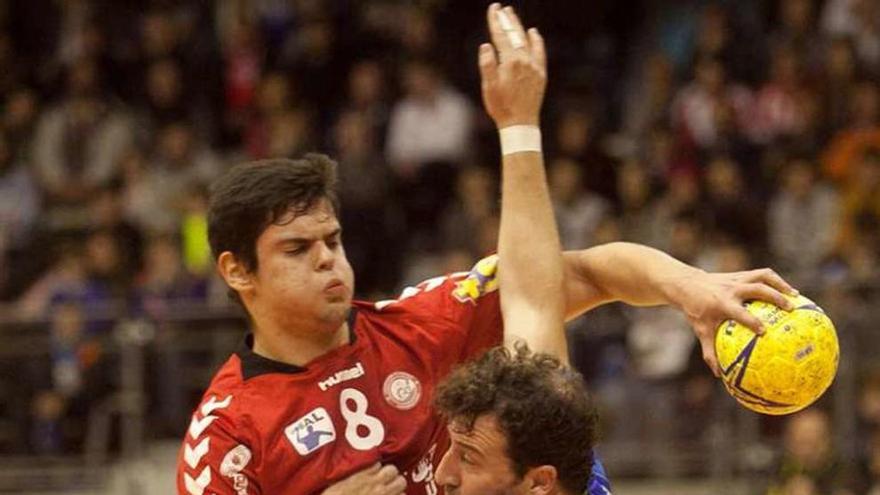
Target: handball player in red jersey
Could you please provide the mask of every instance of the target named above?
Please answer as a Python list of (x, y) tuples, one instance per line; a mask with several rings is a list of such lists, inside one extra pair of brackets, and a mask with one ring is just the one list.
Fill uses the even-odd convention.
[(490, 72), (482, 71), (483, 101), (501, 133), (503, 160), (502, 242), (498, 257), (484, 258), (469, 272), (437, 277), (407, 289), (395, 300), (372, 302), (352, 301), (354, 276), (345, 255), (337, 213), (334, 161), (322, 155), (254, 162), (235, 167), (214, 185), (209, 210), (209, 238), (220, 274), (248, 313), (252, 332), (215, 375), (191, 419), (178, 459), (177, 484), (179, 494), (364, 495), (432, 495), (440, 492), (433, 474), (450, 442), (444, 423), (430, 408), (434, 388), (453, 367), (493, 346), (525, 341), (537, 352), (564, 353), (564, 336), (554, 327), (542, 327), (537, 316), (534, 325), (517, 325), (515, 332), (503, 330), (498, 285), (505, 286), (505, 306), (514, 305), (529, 322), (548, 303), (571, 319), (596, 306), (616, 300), (636, 305), (674, 304), (687, 314), (701, 343), (707, 364), (717, 373), (712, 341), (718, 323), (731, 317), (759, 331), (759, 322), (740, 305), (744, 299), (759, 299), (786, 306), (782, 292), (793, 290), (770, 269), (714, 275), (683, 264), (654, 249), (623, 242), (562, 254), (562, 296), (553, 280), (558, 268), (533, 266), (543, 260), (524, 255), (522, 246), (559, 241), (536, 230), (541, 222), (550, 222), (533, 193), (546, 194), (539, 134), (535, 138), (546, 81), (546, 61), (540, 34), (524, 31), (510, 9), (505, 22), (499, 21), (500, 6), (493, 4), (488, 13), (497, 66)]

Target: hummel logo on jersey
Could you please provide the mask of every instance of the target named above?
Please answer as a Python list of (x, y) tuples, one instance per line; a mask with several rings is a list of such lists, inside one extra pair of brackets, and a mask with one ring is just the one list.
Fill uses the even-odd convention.
[(327, 412), (323, 407), (318, 407), (285, 428), (285, 434), (298, 453), (304, 456), (313, 452), (323, 446), (334, 441), (336, 437), (335, 428)]
[(337, 372), (333, 375), (318, 383), (319, 388), (323, 391), (325, 391), (334, 386), (345, 381), (351, 380), (363, 376), (365, 372), (362, 365), (359, 361), (354, 367)]

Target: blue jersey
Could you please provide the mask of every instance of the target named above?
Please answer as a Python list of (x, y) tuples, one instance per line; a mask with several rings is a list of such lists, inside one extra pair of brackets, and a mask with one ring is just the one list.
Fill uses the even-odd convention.
[(589, 481), (588, 488), (584, 495), (612, 495), (610, 482), (598, 455), (596, 452), (594, 459), (591, 476)]

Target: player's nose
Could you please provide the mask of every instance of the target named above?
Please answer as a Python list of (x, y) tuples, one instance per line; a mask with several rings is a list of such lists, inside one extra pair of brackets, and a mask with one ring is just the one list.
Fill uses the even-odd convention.
[(326, 243), (321, 242), (319, 245), (319, 251), (317, 257), (317, 268), (320, 270), (327, 270), (333, 268), (335, 262), (335, 258), (336, 254)]
[(435, 478), (438, 484), (444, 487), (444, 492), (448, 495), (453, 494), (455, 489), (459, 484), (456, 463), (449, 451), (447, 451), (442, 458), (435, 473)]

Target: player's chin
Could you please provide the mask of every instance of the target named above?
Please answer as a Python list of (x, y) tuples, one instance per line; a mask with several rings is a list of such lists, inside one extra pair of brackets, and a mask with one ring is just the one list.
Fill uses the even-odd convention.
[(332, 306), (341, 305), (346, 307), (351, 306), (352, 298), (352, 292), (347, 288), (343, 288), (345, 289), (331, 292), (325, 292), (325, 300), (327, 304)]
[(351, 310), (351, 297), (341, 298), (334, 300), (327, 301), (324, 310), (325, 320), (330, 321), (339, 321), (340, 323), (346, 320)]

